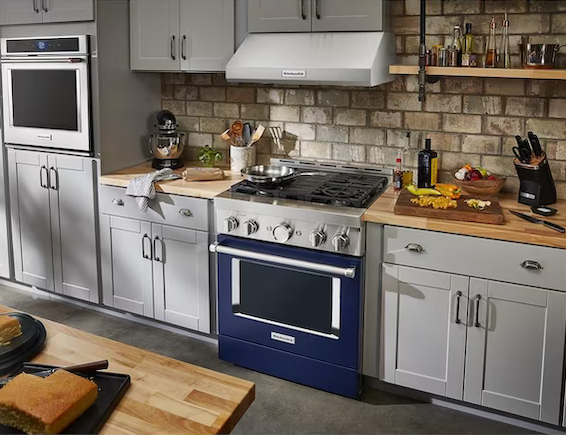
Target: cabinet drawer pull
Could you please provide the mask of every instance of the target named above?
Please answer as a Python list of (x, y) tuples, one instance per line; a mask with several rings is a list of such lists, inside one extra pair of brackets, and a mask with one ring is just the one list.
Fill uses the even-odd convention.
[(120, 198), (114, 198), (112, 201), (113, 204), (118, 206), (122, 206), (124, 205), (124, 201)]
[[(44, 164), (40, 169), (40, 186), (43, 188), (49, 188), (48, 183), (49, 176), (47, 167)], [(44, 178), (44, 174), (45, 172), (45, 176)]]
[[(142, 236), (142, 255), (144, 259), (152, 260), (152, 244), (151, 239), (147, 234), (144, 234), (143, 238)], [(146, 239), (149, 240), (149, 245), (150, 255), (147, 255), (145, 249), (145, 241)]]
[(182, 36), (181, 45), (181, 56), (183, 60), (186, 60), (187, 58), (186, 48), (187, 36), (185, 35)]
[(455, 322), (456, 324), (460, 324), (461, 322), (460, 317), (459, 319), (460, 303), (462, 293), (461, 291), (457, 291), (456, 296), (456, 315)]
[(39, 13), (40, 11), (39, 7), (37, 5), (37, 0), (32, 0), (33, 2), (33, 8), (36, 13)]
[(192, 212), (189, 209), (183, 208), (179, 210), (179, 214), (180, 214), (186, 217), (191, 217), (193, 216)]
[(422, 253), (424, 250), (424, 248), (419, 244), (414, 243), (410, 243), (404, 248), (407, 249), (409, 251), (418, 253)]
[(539, 262), (531, 260), (526, 260), (519, 265), (525, 269), (538, 270), (542, 270), (543, 268), (541, 264)]
[(316, 18), (320, 20), (321, 18), (320, 9), (319, 11), (320, 4), (320, 0), (315, 0), (315, 14)]
[(48, 11), (49, 13), (49, 8), (47, 6), (47, 0), (42, 0), (43, 11), (47, 13)]
[(307, 19), (307, 15), (305, 13), (305, 0), (301, 0), (301, 9), (302, 19), (305, 20)]
[(475, 319), (474, 326), (478, 328), (482, 326), (481, 325), (479, 321), (479, 310), (480, 306), (481, 296), (482, 295), (478, 294), (476, 296), (476, 302)]
[(172, 60), (176, 60), (175, 47), (175, 35), (171, 36), (170, 47), (170, 53)]
[(49, 178), (48, 176), (49, 184), (49, 188), (53, 190), (58, 190), (59, 188), (59, 181), (58, 172), (55, 168), (51, 167), (49, 170)]
[[(164, 247), (162, 239), (159, 238), (159, 236), (154, 237), (153, 246), (154, 260), (158, 262), (164, 262), (163, 259), (164, 255), (163, 250)], [(159, 240), (161, 247), (161, 257), (162, 258), (158, 257), (157, 250), (157, 243)]]

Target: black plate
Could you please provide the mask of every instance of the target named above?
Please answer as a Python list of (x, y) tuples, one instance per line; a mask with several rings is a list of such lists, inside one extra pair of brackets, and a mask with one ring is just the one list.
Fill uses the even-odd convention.
[(36, 340), (38, 333), (38, 328), (36, 320), (32, 317), (23, 313), (10, 313), (6, 314), (3, 314), (17, 319), (20, 323), (22, 334), (18, 337), (12, 339), (9, 345), (0, 346), (0, 362), (5, 359), (9, 359), (13, 353), (20, 351), (27, 346), (28, 347)]
[[(63, 431), (62, 434), (97, 434), (100, 430), (127, 390), (130, 384), (130, 376), (126, 374), (122, 374), (103, 372), (97, 372), (93, 375), (84, 374), (84, 377), (93, 380), (97, 385), (99, 390), (97, 399), (93, 405), (89, 408), (76, 420)], [(11, 373), (10, 376), (14, 376), (22, 372), (33, 373), (50, 369), (55, 368), (55, 366), (31, 363), (26, 363), (17, 370)], [(0, 425), (0, 434), (22, 434), (22, 432), (10, 427)]]
[(36, 327), (38, 331), (36, 339), (28, 345), (24, 347), (19, 347), (16, 352), (11, 353), (9, 357), (0, 359), (0, 376), (6, 375), (12, 372), (22, 365), (23, 362), (28, 361), (37, 355), (42, 350), (46, 337), (46, 331), (44, 326), (39, 320), (34, 320), (36, 323)]

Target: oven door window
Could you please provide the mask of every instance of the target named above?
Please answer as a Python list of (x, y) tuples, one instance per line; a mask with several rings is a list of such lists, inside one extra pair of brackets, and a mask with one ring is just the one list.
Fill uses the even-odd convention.
[(316, 335), (338, 339), (340, 334), (340, 278), (294, 269), (285, 268), (274, 265), (236, 259), (232, 259), (232, 299), (233, 311), (235, 315)]
[(44, 69), (12, 69), (11, 74), (13, 117), (13, 126), (18, 127), (74, 131), (79, 131), (79, 122), (77, 86), (77, 71), (73, 69)]

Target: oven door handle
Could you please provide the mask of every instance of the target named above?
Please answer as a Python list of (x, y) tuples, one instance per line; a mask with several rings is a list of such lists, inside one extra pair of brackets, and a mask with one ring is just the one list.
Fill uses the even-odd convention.
[(324, 264), (292, 259), (284, 257), (260, 253), (228, 247), (221, 245), (216, 241), (209, 246), (209, 250), (214, 253), (231, 255), (239, 257), (268, 262), (283, 265), (302, 268), (313, 271), (325, 273), (336, 276), (343, 276), (347, 278), (355, 278), (356, 272), (356, 267), (345, 268)]

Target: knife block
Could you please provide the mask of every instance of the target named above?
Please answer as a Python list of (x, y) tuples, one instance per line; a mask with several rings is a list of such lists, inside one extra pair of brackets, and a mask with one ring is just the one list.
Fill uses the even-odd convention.
[(518, 202), (530, 206), (539, 206), (552, 204), (556, 202), (556, 189), (549, 164), (545, 153), (535, 161), (528, 164), (520, 162), (518, 159), (514, 159), (514, 163), (520, 182), (520, 187), (518, 197)]

